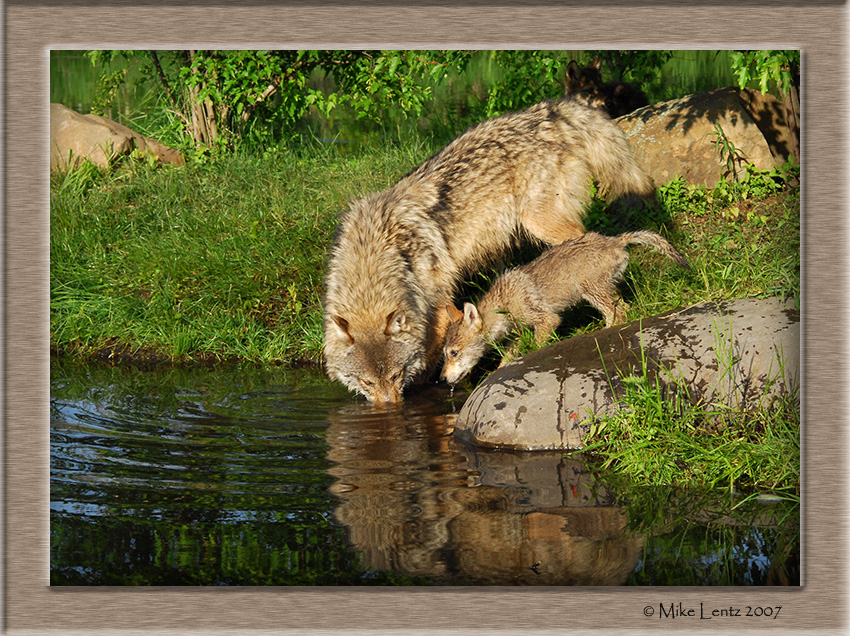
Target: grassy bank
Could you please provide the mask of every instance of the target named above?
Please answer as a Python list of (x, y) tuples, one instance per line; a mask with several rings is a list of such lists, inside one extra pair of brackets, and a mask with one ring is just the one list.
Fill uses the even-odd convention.
[[(260, 363), (286, 363), (319, 359), (322, 341), (320, 304), (324, 264), (339, 213), (349, 199), (388, 186), (437, 149), (423, 142), (390, 144), (383, 148), (345, 155), (329, 144), (291, 153), (267, 153), (262, 156), (234, 155), (174, 168), (137, 161), (105, 171), (91, 169), (52, 177), (51, 188), (51, 345), (54, 351), (83, 356), (136, 355), (177, 361), (237, 357)], [(634, 248), (623, 291), (632, 306), (627, 318), (634, 319), (695, 302), (751, 296), (799, 295), (799, 191), (764, 186), (735, 192), (706, 191), (675, 182), (660, 189), (662, 214), (643, 220), (650, 228), (664, 222), (664, 230), (691, 261), (694, 269), (688, 273), (649, 250)], [(602, 319), (590, 309), (581, 307), (567, 315), (561, 336), (599, 327)], [(590, 213), (588, 228), (610, 233), (621, 230), (599, 204)], [(774, 184), (777, 180), (764, 177), (761, 184)]]
[(317, 358), (322, 347), (320, 299), (325, 255), (344, 201), (362, 192), (387, 185), (424, 154), (422, 149), (400, 147), (341, 161), (330, 148), (291, 154), (269, 154), (263, 157), (233, 156), (175, 169), (140, 163), (128, 168), (56, 176), (51, 184), (51, 345), (55, 350), (85, 355), (101, 350), (150, 355), (170, 359), (239, 357), (262, 363), (291, 362), (300, 358)]
[(794, 389), (758, 403), (748, 409), (702, 404), (684, 382), (673, 390), (663, 387), (656, 378), (649, 377), (645, 371), (625, 380), (625, 394), (617, 411), (592, 423), (583, 451), (589, 462), (604, 474), (614, 473), (627, 477), (633, 486), (662, 484), (724, 490), (740, 501), (769, 491), (779, 498), (799, 503), (800, 449), (800, 413), (798, 392)]
[[(191, 362), (238, 358), (265, 365), (320, 360), (322, 341), (321, 295), (325, 260), (340, 211), (349, 199), (390, 185), (438, 148), (420, 142), (387, 144), (383, 149), (344, 153), (332, 145), (261, 155), (228, 155), (175, 168), (133, 160), (104, 172), (91, 168), (51, 178), (51, 349), (73, 357)], [(631, 306), (626, 319), (636, 319), (701, 301), (779, 295), (800, 298), (800, 192), (777, 175), (756, 174), (747, 185), (696, 189), (676, 180), (659, 188), (659, 205), (631, 221), (666, 233), (694, 267), (687, 272), (651, 250), (634, 247), (622, 291)], [(710, 413), (699, 407), (672, 409), (661, 393), (635, 379), (628, 407), (616, 416), (597, 423), (585, 456), (608, 476), (620, 475), (632, 483), (711, 487), (749, 494), (771, 491), (793, 501), (799, 498), (799, 408), (793, 398), (756, 413)], [(602, 318), (586, 305), (568, 312), (558, 335), (564, 337), (602, 327)], [(597, 201), (588, 214), (588, 228), (611, 234), (626, 229)], [(463, 288), (473, 298), (494, 272), (483, 272)]]

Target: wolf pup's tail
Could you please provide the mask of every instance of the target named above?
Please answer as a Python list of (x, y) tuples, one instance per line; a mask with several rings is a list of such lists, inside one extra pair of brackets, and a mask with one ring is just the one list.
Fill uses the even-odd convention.
[(655, 249), (686, 269), (692, 269), (684, 255), (677, 250), (662, 236), (654, 232), (646, 230), (632, 232), (624, 233), (616, 237), (619, 241), (622, 247), (632, 244), (639, 244), (649, 246)]

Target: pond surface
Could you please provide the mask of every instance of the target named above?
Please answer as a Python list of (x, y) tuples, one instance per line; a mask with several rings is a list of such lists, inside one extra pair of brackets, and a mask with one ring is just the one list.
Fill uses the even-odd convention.
[(789, 502), (761, 502), (736, 508), (727, 493), (683, 491), (663, 488), (612, 490), (590, 460), (561, 453), (516, 453), (484, 451), (460, 443), (451, 435), (451, 423), (465, 396), (435, 385), (427, 387), (396, 409), (375, 410), (314, 369), (199, 368), (140, 371), (133, 368), (81, 365), (55, 358), (51, 363), (51, 584), (61, 585), (799, 585), (799, 511)]

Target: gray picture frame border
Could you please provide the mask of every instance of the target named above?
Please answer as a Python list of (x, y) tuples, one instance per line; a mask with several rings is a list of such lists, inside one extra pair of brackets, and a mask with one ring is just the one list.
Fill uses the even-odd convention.
[[(3, 401), (4, 429), (3, 622), (6, 633), (85, 633), (104, 628), (111, 633), (287, 633), (342, 633), (361, 628), (373, 633), (519, 631), (534, 633), (584, 633), (597, 628), (653, 633), (661, 629), (762, 630), (794, 633), (802, 629), (840, 630), (846, 623), (846, 503), (845, 499), (846, 279), (846, 57), (847, 9), (843, 2), (814, 2), (798, 8), (793, 2), (659, 2), (648, 6), (633, 2), (243, 2), (93, 2), (47, 0), (4, 4), (4, 216)], [(186, 48), (191, 47), (282, 48), (800, 48), (802, 52), (802, 152), (803, 498), (802, 586), (798, 588), (560, 588), (234, 588), (49, 588), (49, 493), (49, 350), (48, 50), (72, 48)], [(777, 620), (738, 617), (712, 620), (646, 618), (643, 608), (682, 602), (685, 607), (710, 608), (783, 605)]]

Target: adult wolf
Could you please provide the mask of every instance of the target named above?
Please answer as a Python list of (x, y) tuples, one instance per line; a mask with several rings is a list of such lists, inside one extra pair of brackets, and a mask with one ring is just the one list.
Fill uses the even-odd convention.
[(485, 121), (468, 130), (388, 189), (354, 202), (342, 214), (335, 242), (330, 251), (325, 284), (325, 365), (328, 375), (374, 402), (399, 402), (406, 385), (426, 378), (439, 362), (445, 331), (451, 319), (444, 308), (451, 303), (458, 280), (496, 258), (519, 239), (526, 237), (551, 246), (584, 233), (582, 215), (590, 197), (591, 177), (595, 177), (610, 199), (640, 200), (653, 194), (652, 180), (638, 166), (620, 129), (601, 112), (566, 98), (541, 103)]
[(647, 97), (638, 86), (620, 81), (603, 82), (600, 71), (601, 65), (601, 59), (595, 59), (587, 66), (581, 68), (575, 60), (571, 61), (567, 67), (566, 78), (565, 94), (576, 100), (589, 106), (604, 110), (613, 120), (649, 104)]
[[(514, 325), (525, 324), (533, 328), (536, 343), (542, 344), (560, 324), (562, 311), (584, 299), (603, 314), (607, 327), (622, 320), (626, 305), (617, 292), (616, 285), (621, 280), (629, 261), (627, 246), (634, 244), (650, 246), (686, 269), (690, 269), (687, 259), (659, 234), (644, 230), (611, 237), (589, 232), (578, 238), (568, 240), (543, 252), (538, 258), (522, 266), (508, 271), (498, 278), (476, 306), (466, 302), (462, 312), (452, 305), (446, 308), (453, 319), (447, 330), (444, 347), (445, 360), (441, 377), (453, 385), (469, 372), (485, 353), (497, 342), (507, 337)], [(516, 354), (513, 346), (506, 354), (500, 365), (509, 362)]]

